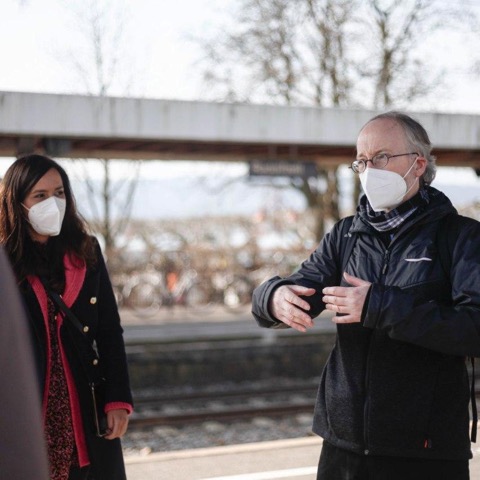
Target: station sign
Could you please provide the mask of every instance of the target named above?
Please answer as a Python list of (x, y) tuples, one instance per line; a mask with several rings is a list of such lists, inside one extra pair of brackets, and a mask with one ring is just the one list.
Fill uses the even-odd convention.
[(278, 176), (304, 178), (317, 177), (317, 168), (315, 162), (284, 161), (274, 160), (254, 160), (249, 162), (249, 176)]

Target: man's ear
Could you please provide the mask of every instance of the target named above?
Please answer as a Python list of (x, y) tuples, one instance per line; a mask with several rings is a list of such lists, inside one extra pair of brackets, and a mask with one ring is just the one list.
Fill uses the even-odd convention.
[(427, 161), (424, 157), (420, 156), (419, 155), (416, 159), (416, 166), (414, 169), (415, 174), (417, 177), (421, 177), (425, 172), (427, 165)]

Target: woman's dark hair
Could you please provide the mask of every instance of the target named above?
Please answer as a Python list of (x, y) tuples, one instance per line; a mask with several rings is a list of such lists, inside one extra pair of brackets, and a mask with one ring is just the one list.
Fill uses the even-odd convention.
[(9, 168), (5, 174), (0, 185), (0, 242), (8, 254), (18, 281), (24, 280), (26, 275), (39, 273), (36, 258), (32, 253), (35, 249), (34, 244), (29, 232), (30, 228), (25, 209), (22, 204), (29, 193), (35, 185), (49, 170), (54, 169), (59, 173), (63, 183), (66, 202), (66, 210), (60, 234), (50, 238), (48, 244), (49, 250), (55, 252), (55, 258), (59, 263), (63, 262), (64, 253), (70, 253), (90, 266), (95, 263), (95, 240), (87, 233), (87, 225), (77, 210), (69, 179), (65, 171), (57, 162), (46, 156), (35, 154), (31, 154), (17, 159)]

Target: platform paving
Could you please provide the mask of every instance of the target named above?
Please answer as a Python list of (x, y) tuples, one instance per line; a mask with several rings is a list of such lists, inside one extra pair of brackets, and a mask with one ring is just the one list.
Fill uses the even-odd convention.
[[(292, 480), (316, 480), (316, 468), (322, 444), (322, 440), (316, 436), (298, 439), (284, 440), (220, 447), (151, 454), (146, 456), (136, 456), (126, 457), (127, 480), (161, 480), (165, 479), (186, 480), (275, 480), (279, 479)], [(480, 446), (474, 446), (473, 451), (474, 457), (470, 464), (470, 480), (480, 480)]]
[(291, 440), (285, 440), (201, 449), (189, 450), (175, 452), (159, 453), (144, 457), (126, 457), (127, 480), (161, 480), (165, 479), (186, 480), (254, 480), (289, 478), (297, 480), (315, 480), (315, 473), (322, 441), (316, 437)]

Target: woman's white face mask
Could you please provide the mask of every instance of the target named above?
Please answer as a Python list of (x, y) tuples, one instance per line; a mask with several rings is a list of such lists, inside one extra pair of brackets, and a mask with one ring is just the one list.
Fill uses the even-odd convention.
[(366, 168), (364, 172), (359, 175), (360, 181), (364, 191), (372, 208), (376, 212), (390, 210), (399, 205), (407, 194), (413, 187), (418, 179), (418, 176), (409, 188), (404, 178), (409, 174), (416, 162), (416, 159), (403, 177), (397, 173), (388, 170), (372, 168)]
[(40, 235), (55, 236), (59, 235), (64, 217), (66, 208), (66, 201), (67, 200), (53, 196), (34, 205), (29, 209), (26, 207), (28, 211), (28, 219), (33, 229)]

